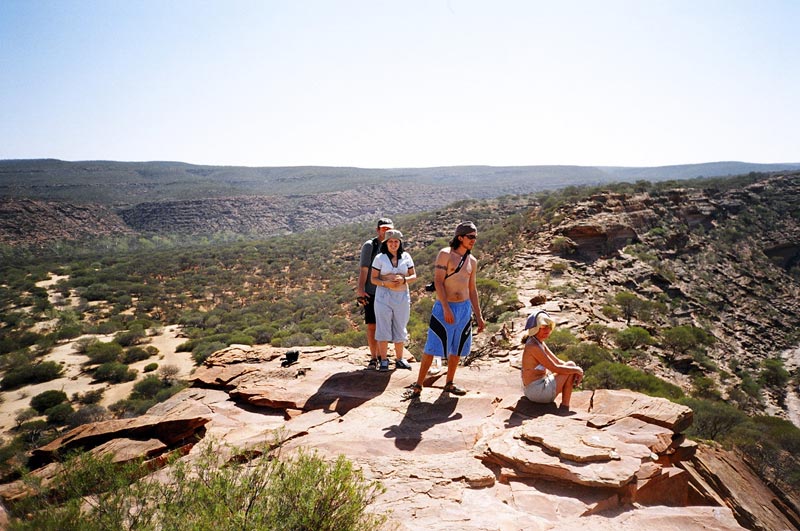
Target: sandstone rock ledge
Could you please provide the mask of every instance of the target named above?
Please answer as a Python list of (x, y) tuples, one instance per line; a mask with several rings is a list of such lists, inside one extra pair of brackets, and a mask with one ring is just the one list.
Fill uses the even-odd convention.
[[(519, 373), (507, 363), (480, 362), (459, 369), (456, 380), (470, 391), (461, 398), (442, 392), (442, 379), (429, 378), (420, 401), (401, 401), (402, 392), (416, 377), (417, 368), (383, 373), (364, 370), (367, 350), (332, 347), (302, 349), (299, 363), (285, 368), (279, 364), (283, 349), (232, 347), (213, 355), (194, 375), (193, 386), (151, 409), (145, 417), (80, 426), (34, 453), (42, 478), (58, 473), (57, 452), (68, 447), (113, 453), (120, 459), (142, 456), (154, 463), (169, 452), (187, 453), (183, 459), (193, 459), (196, 452), (191, 445), (207, 437), (243, 450), (281, 441), (284, 453), (306, 446), (332, 458), (342, 453), (362, 468), (367, 478), (380, 480), (387, 488), (371, 509), (390, 513), (389, 529), (467, 530), (608, 529), (695, 529), (724, 530), (743, 529), (736, 519), (758, 527), (759, 515), (742, 508), (728, 492), (721, 496), (697, 471), (696, 446), (679, 435), (691, 422), (691, 411), (680, 405), (628, 391), (576, 392), (570, 412), (531, 403), (520, 397)], [(18, 482), (0, 486), (0, 495), (8, 503), (26, 494)]]

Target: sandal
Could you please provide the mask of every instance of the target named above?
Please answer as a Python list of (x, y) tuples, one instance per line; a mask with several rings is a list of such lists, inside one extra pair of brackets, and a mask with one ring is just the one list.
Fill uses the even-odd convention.
[(420, 398), (422, 390), (422, 386), (417, 383), (413, 383), (410, 388), (405, 391), (402, 396), (402, 400), (412, 400)]
[(454, 395), (463, 396), (468, 392), (466, 390), (458, 386), (452, 382), (447, 382), (443, 389), (444, 391)]

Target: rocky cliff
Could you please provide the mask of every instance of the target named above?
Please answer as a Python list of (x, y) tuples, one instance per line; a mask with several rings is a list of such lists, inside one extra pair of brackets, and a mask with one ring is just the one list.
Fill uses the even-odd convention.
[[(537, 223), (537, 229), (525, 234), (526, 247), (517, 254), (512, 281), (520, 287), (523, 301), (540, 296), (558, 316), (559, 326), (568, 328), (584, 339), (591, 337), (587, 326), (600, 323), (616, 331), (635, 324), (657, 335), (662, 328), (679, 325), (693, 325), (710, 332), (716, 341), (706, 351), (716, 369), (706, 361), (705, 367), (690, 358), (663, 363), (671, 353), (657, 346), (641, 347), (651, 354), (628, 362), (691, 390), (690, 373), (706, 373), (717, 382), (724, 395), (738, 386), (743, 373), (755, 377), (762, 361), (797, 346), (800, 321), (800, 276), (796, 266), (800, 249), (800, 173), (775, 176), (742, 188), (723, 191), (710, 189), (621, 194), (606, 192), (564, 207), (551, 215), (549, 223)], [(602, 312), (620, 292), (628, 292), (651, 304), (651, 311), (626, 317)], [(733, 370), (735, 374), (723, 382), (720, 372)], [(535, 211), (530, 224), (541, 218), (541, 211)]]

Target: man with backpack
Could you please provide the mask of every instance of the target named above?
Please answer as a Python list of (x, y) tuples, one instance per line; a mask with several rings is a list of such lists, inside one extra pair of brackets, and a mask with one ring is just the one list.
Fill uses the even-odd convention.
[(376, 321), (374, 306), (374, 300), (376, 287), (371, 281), (371, 269), (374, 258), (379, 253), (386, 231), (394, 228), (392, 220), (388, 218), (382, 218), (378, 220), (376, 231), (378, 236), (367, 241), (362, 245), (359, 263), (359, 275), (357, 289), (358, 300), (364, 307), (365, 322), (367, 326), (367, 340), (371, 356), (368, 369), (377, 369), (378, 359), (378, 345), (375, 339)]

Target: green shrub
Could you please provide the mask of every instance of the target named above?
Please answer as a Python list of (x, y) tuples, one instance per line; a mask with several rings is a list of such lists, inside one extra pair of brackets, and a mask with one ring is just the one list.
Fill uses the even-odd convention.
[(102, 342), (98, 341), (89, 345), (86, 349), (86, 354), (89, 359), (91, 364), (101, 364), (119, 361), (123, 351), (122, 346), (114, 341), (108, 342)]
[(0, 389), (6, 391), (13, 390), (28, 384), (46, 382), (60, 377), (63, 372), (63, 367), (58, 363), (51, 361), (47, 361), (36, 364), (26, 365), (9, 370), (0, 382)]
[(145, 331), (140, 327), (135, 327), (135, 328), (119, 332), (114, 336), (114, 341), (120, 345), (126, 347), (138, 344), (143, 339), (146, 337)]
[(133, 380), (136, 378), (136, 370), (130, 369), (127, 365), (117, 362), (103, 363), (95, 370), (94, 377), (96, 381), (105, 381), (115, 383), (120, 383)]
[(615, 333), (615, 329), (606, 326), (601, 324), (594, 323), (589, 325), (585, 328), (586, 335), (589, 339), (597, 343), (602, 343), (607, 337), (613, 333)]
[(379, 531), (386, 520), (386, 516), (366, 512), (374, 497), (385, 489), (377, 483), (367, 481), (361, 472), (342, 456), (333, 462), (327, 462), (315, 454), (302, 451), (290, 458), (274, 458), (270, 452), (250, 452), (234, 455), (227, 466), (220, 462), (219, 456), (228, 454), (208, 444), (194, 462), (177, 461), (168, 469), (167, 490), (158, 482), (134, 481), (146, 471), (140, 461), (119, 465), (112, 462), (111, 456), (73, 455), (65, 463), (64, 471), (47, 489), (38, 484), (38, 493), (12, 508), (10, 528), (15, 530), (50, 531), (73, 529), (92, 531), (106, 529), (213, 529), (217, 531), (303, 530), (326, 531)]
[(586, 370), (583, 386), (589, 389), (629, 389), (653, 396), (671, 399), (677, 399), (682, 397), (683, 393), (680, 388), (656, 377), (623, 364), (604, 361)]
[(688, 435), (704, 439), (718, 440), (720, 442), (738, 425), (747, 420), (747, 415), (735, 407), (722, 401), (691, 398), (683, 398), (678, 402), (689, 407), (693, 410), (693, 422), (687, 433)]
[(51, 425), (62, 425), (66, 423), (68, 418), (74, 413), (73, 407), (68, 402), (64, 402), (50, 408), (45, 412), (47, 419), (47, 423)]
[(783, 361), (779, 358), (765, 359), (762, 363), (763, 368), (759, 375), (758, 381), (763, 385), (779, 391), (783, 390), (789, 382), (790, 374), (784, 367)]
[(84, 405), (96, 404), (102, 399), (105, 389), (99, 388), (100, 389), (89, 390), (84, 393), (75, 393), (72, 398), (73, 401)]
[(609, 362), (613, 361), (613, 357), (611, 353), (597, 344), (592, 342), (582, 342), (578, 344), (570, 346), (564, 351), (564, 356), (568, 359), (574, 362), (586, 371), (593, 366), (605, 361)]
[(58, 390), (47, 390), (33, 397), (30, 402), (30, 406), (40, 414), (44, 414), (46, 410), (67, 401), (68, 398), (65, 392)]
[(147, 373), (150, 372), (154, 371), (158, 368), (159, 364), (154, 362), (148, 364), (143, 368), (143, 372)]
[(651, 344), (652, 340), (650, 333), (644, 328), (637, 326), (632, 326), (618, 332), (615, 337), (616, 344), (621, 348), (625, 350), (637, 349), (639, 347)]
[(227, 345), (224, 343), (213, 341), (211, 342), (200, 342), (191, 350), (193, 359), (197, 365), (201, 365), (210, 355), (219, 350), (224, 349)]
[(126, 364), (130, 364), (139, 361), (145, 360), (151, 357), (151, 355), (146, 349), (139, 347), (130, 347), (122, 356), (122, 362)]
[(158, 392), (164, 388), (165, 386), (161, 379), (155, 375), (148, 375), (141, 380), (135, 383), (131, 394), (131, 398), (136, 399), (145, 399), (154, 398)]
[(677, 354), (686, 354), (691, 351), (713, 343), (713, 337), (702, 329), (688, 325), (684, 325), (663, 329), (661, 333), (663, 338), (662, 344), (665, 350), (668, 361), (674, 359)]
[(254, 338), (242, 332), (233, 332), (229, 337), (227, 343), (228, 345), (235, 344), (241, 344), (248, 345), (252, 346), (255, 342)]
[(547, 346), (551, 349), (554, 354), (559, 354), (565, 351), (569, 346), (577, 344), (580, 341), (574, 336), (572, 332), (566, 329), (555, 329), (546, 341)]

